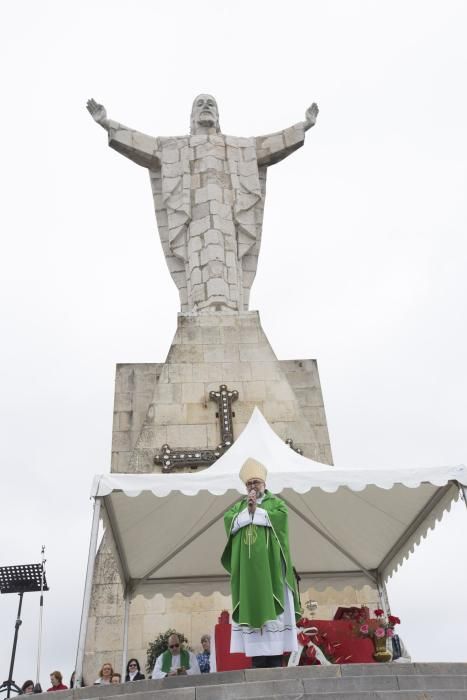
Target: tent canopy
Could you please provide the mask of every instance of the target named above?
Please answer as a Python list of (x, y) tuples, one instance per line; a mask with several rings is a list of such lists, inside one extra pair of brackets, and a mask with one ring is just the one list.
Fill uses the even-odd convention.
[(374, 585), (392, 575), (412, 549), (458, 497), (460, 486), (467, 486), (467, 469), (463, 466), (420, 469), (340, 469), (312, 461), (291, 450), (274, 432), (256, 408), (247, 426), (229, 450), (209, 469), (192, 473), (154, 474), (111, 474), (95, 476), (91, 496), (102, 499), (119, 554), (122, 577), (132, 587), (148, 582), (155, 584), (165, 593), (228, 592), (228, 578), (219, 561), (226, 541), (222, 515), (245, 491), (238, 474), (244, 461), (251, 456), (266, 465), (268, 470), (267, 487), (274, 493), (279, 493), (289, 506), (289, 527), (293, 562), (305, 585), (321, 588), (331, 585), (337, 588), (347, 585), (360, 587), (366, 583)]

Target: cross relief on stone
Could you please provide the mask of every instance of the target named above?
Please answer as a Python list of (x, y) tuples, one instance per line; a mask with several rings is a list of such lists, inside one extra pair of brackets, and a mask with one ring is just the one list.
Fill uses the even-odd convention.
[[(194, 470), (201, 466), (210, 466), (230, 448), (234, 441), (233, 424), (234, 413), (232, 409), (232, 403), (238, 399), (238, 390), (228, 390), (227, 385), (221, 384), (218, 391), (210, 391), (209, 398), (217, 404), (216, 416), (219, 420), (219, 426), (221, 442), (215, 449), (203, 448), (173, 448), (167, 444), (162, 445), (160, 452), (154, 456), (154, 464), (162, 465), (162, 473), (169, 473), (178, 468), (184, 468), (188, 467)], [(291, 449), (302, 456), (303, 452), (299, 447), (294, 446), (293, 440), (289, 438), (284, 441)]]
[(227, 385), (221, 384), (218, 391), (210, 391), (209, 396), (210, 400), (216, 401), (218, 409), (215, 416), (219, 419), (220, 438), (221, 442), (215, 449), (197, 448), (172, 448), (167, 444), (162, 445), (160, 452), (154, 458), (154, 463), (161, 465), (163, 473), (168, 473), (178, 468), (189, 467), (194, 470), (201, 466), (209, 466), (228, 450), (234, 441), (233, 426), (233, 418), (235, 414), (232, 410), (232, 403), (238, 399), (238, 390), (228, 390)]

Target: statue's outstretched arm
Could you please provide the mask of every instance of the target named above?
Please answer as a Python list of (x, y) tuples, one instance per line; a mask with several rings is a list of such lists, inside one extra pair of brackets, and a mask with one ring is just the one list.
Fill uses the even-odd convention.
[(87, 101), (86, 107), (88, 111), (91, 115), (95, 121), (108, 131), (110, 121), (107, 117), (107, 113), (105, 107), (97, 102), (92, 98)]
[(312, 105), (306, 110), (305, 117), (304, 127), (305, 131), (309, 129), (315, 125), (319, 113), (319, 109), (317, 103), (312, 103)]
[(269, 166), (285, 158), (303, 145), (305, 138), (305, 132), (315, 125), (319, 110), (317, 105), (314, 102), (306, 111), (305, 120), (279, 132), (263, 136), (256, 137), (256, 146), (258, 162), (258, 166)]
[(141, 166), (154, 169), (160, 167), (160, 159), (158, 139), (129, 128), (108, 118), (105, 107), (91, 98), (87, 103), (86, 107), (94, 120), (108, 132), (109, 138), (109, 145), (122, 154)]

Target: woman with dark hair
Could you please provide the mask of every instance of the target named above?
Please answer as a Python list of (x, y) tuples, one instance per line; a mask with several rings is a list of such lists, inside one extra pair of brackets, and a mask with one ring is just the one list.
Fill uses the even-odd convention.
[(34, 691), (34, 681), (30, 680), (26, 680), (21, 687), (21, 693), (19, 694), (32, 694)]
[(138, 659), (133, 658), (128, 661), (126, 671), (126, 675), (125, 680), (126, 682), (131, 681), (145, 680), (145, 675), (140, 672), (140, 665)]

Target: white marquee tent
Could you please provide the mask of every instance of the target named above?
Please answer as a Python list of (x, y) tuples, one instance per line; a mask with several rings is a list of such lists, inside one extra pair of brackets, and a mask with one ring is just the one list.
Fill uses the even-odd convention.
[(222, 514), (245, 490), (238, 476), (241, 465), (250, 456), (266, 465), (268, 470), (267, 487), (286, 501), (289, 509), (289, 528), (293, 561), (305, 587), (352, 586), (361, 588), (366, 582), (378, 589), (383, 608), (388, 606), (384, 584), (420, 540), (459, 496), (467, 491), (467, 469), (463, 466), (416, 469), (340, 469), (315, 462), (296, 453), (276, 435), (256, 408), (247, 426), (228, 451), (207, 470), (191, 473), (127, 474), (109, 474), (96, 476), (93, 483), (94, 512), (76, 669), (81, 672), (100, 514), (103, 507), (117, 547), (120, 571), (125, 590), (125, 616), (124, 647), (127, 639), (129, 597), (136, 591), (143, 594), (148, 581), (166, 596), (175, 592), (208, 594), (215, 590), (228, 593), (228, 578), (219, 561), (226, 541)]

